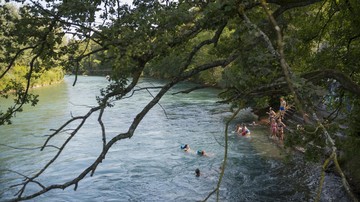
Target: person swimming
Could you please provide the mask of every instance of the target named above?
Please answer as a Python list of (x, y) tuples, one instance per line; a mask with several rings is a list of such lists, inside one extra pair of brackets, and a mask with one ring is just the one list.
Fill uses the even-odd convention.
[(183, 144), (185, 145), (181, 145), (180, 148), (186, 152), (190, 151), (190, 146), (187, 144)]
[(243, 136), (250, 135), (250, 131), (245, 125), (245, 124), (242, 125), (241, 134)]
[(207, 156), (207, 155), (204, 150), (197, 150), (196, 154), (197, 152), (197, 155), (203, 156)]
[(195, 176), (198, 177), (200, 176), (200, 170), (197, 168), (195, 171)]

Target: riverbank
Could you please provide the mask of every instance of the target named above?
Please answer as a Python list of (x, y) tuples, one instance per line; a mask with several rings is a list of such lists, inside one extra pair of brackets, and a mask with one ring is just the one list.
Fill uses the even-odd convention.
[[(326, 145), (322, 145), (322, 149), (320, 146), (316, 146), (316, 144), (320, 144), (312, 141), (303, 145), (304, 144), (296, 145), (296, 139), (300, 139), (304, 140), (305, 136), (299, 130), (299, 125), (301, 129), (304, 123), (299, 116), (292, 114), (295, 112), (290, 112), (291, 115), (286, 116), (284, 122), (286, 122), (287, 126), (285, 129), (285, 141), (283, 142), (276, 139), (269, 138), (280, 148), (283, 148), (288, 154), (295, 155), (299, 155), (306, 161), (317, 163), (322, 166), (323, 162), (329, 157), (329, 149)], [(336, 142), (337, 152), (338, 158), (337, 158), (341, 168), (344, 173), (352, 191), (356, 198), (360, 198), (360, 157), (357, 155), (350, 155), (354, 153), (353, 152), (358, 150), (358, 148), (349, 148), (354, 144), (348, 143), (355, 140), (348, 140), (352, 137), (344, 138), (344, 133), (341, 137), (335, 136)], [(335, 167), (335, 163), (331, 162), (326, 169), (326, 173), (334, 175), (340, 178), (341, 176)], [(270, 126), (267, 115), (263, 115), (258, 122), (263, 126), (269, 128)], [(317, 149), (318, 153), (314, 155), (313, 147), (318, 147)], [(314, 127), (311, 131), (317, 131)], [(324, 143), (324, 140), (320, 141)], [(340, 181), (342, 186), (344, 186)], [(321, 134), (318, 135), (321, 137)]]
[[(1, 80), (0, 87), (0, 92), (6, 91), (5, 93), (20, 89), (20, 88), (25, 89), (28, 84), (28, 80), (26, 79), (26, 75), (28, 71), (27, 67), (19, 65), (20, 66), (15, 66), (6, 74), (4, 76)], [(65, 75), (64, 72), (61, 67), (53, 67), (55, 68), (38, 73), (33, 72), (30, 82), (30, 88), (39, 88), (39, 87), (51, 85), (63, 81)]]

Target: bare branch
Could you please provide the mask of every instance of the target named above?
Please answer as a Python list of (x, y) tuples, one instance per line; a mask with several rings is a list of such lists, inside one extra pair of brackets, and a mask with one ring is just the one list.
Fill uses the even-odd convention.
[[(53, 137), (63, 131), (71, 123), (79, 119), (80, 122), (61, 146), (55, 155), (42, 169), (33, 176), (24, 182), (20, 191), (14, 201), (30, 199), (40, 195), (52, 189), (64, 189), (74, 184), (74, 189), (76, 190), (79, 181), (83, 179), (89, 172), (91, 177), (94, 174), (97, 167), (102, 161), (111, 147), (119, 140), (132, 137), (137, 127), (146, 114), (154, 107), (165, 94), (170, 89), (179, 82), (187, 79), (201, 72), (218, 66), (225, 67), (236, 59), (240, 54), (235, 52), (228, 57), (228, 58), (217, 60), (207, 64), (200, 65), (189, 71), (185, 71), (179, 76), (175, 78), (167, 84), (162, 87), (158, 93), (154, 96), (151, 94), (153, 98), (134, 119), (129, 127), (127, 132), (118, 134), (107, 142), (106, 139), (106, 134), (105, 127), (102, 122), (102, 118), (103, 112), (106, 106), (105, 104), (113, 97), (118, 96), (123, 100), (125, 95), (126, 95), (133, 90), (136, 85), (145, 66), (146, 62), (154, 57), (156, 56), (151, 51), (141, 56), (133, 56), (139, 63), (138, 71), (134, 72), (132, 76), (132, 82), (124, 89), (117, 89), (107, 94), (102, 98), (102, 102), (97, 107), (91, 108), (87, 114), (83, 116), (72, 117), (69, 121), (66, 122), (56, 130), (48, 137), (43, 146), (42, 149), (46, 146)], [(91, 165), (85, 169), (75, 178), (62, 184), (55, 184), (45, 187), (41, 190), (27, 196), (23, 196), (24, 191), (28, 183), (32, 181), (42, 174), (50, 165), (54, 163), (67, 145), (83, 126), (86, 121), (95, 111), (99, 111), (98, 122), (102, 130), (103, 143), (103, 148), (101, 152)], [(218, 31), (215, 35), (212, 42), (215, 43), (220, 35), (221, 31)], [(189, 32), (184, 36), (190, 36), (200, 29), (194, 29), (193, 32)], [(194, 49), (200, 50), (200, 46)], [(189, 56), (189, 61), (191, 60), (192, 56)], [(171, 45), (176, 45), (176, 43), (172, 43)], [(144, 88), (148, 91), (149, 88)], [(195, 54), (196, 50), (192, 53)]]
[[(48, 136), (48, 137), (44, 143), (41, 149), (42, 150), (43, 150), (49, 141), (56, 135), (63, 131), (63, 129), (71, 123), (77, 120), (83, 120), (83, 121), (91, 115), (92, 111), (94, 111), (100, 109), (98, 106), (98, 108), (94, 108), (89, 111), (87, 115), (83, 116), (74, 117), (67, 121), (61, 126), (53, 131), (55, 132)], [(76, 133), (76, 132), (78, 128), (76, 129), (72, 129), (72, 134)]]
[(206, 70), (211, 69), (215, 67), (225, 67), (235, 60), (240, 56), (240, 53), (236, 51), (232, 52), (227, 58), (214, 61), (213, 62), (204, 64), (197, 67), (191, 70), (185, 71), (180, 78), (182, 80), (188, 79), (194, 75)]
[(205, 40), (201, 42), (196, 46), (193, 49), (190, 53), (186, 62), (183, 66), (182, 70), (184, 70), (190, 65), (193, 58), (200, 49), (206, 45), (213, 44), (216, 46), (217, 43), (221, 35), (221, 34), (227, 23), (228, 22), (224, 22), (218, 29), (215, 33), (215, 34), (212, 39)]
[(230, 123), (237, 115), (242, 109), (243, 108), (238, 108), (233, 114), (227, 122), (226, 121), (225, 134), (224, 132), (225, 142), (224, 155), (223, 162), (221, 168), (221, 170), (218, 182), (216, 188), (210, 193), (209, 194), (204, 200), (205, 201), (213, 194), (216, 192), (217, 192), (217, 201), (219, 201), (219, 192), (223, 176), (224, 176), (225, 168), (226, 168), (228, 149), (228, 130)]
[[(34, 65), (35, 61), (39, 58), (42, 53), (44, 52), (47, 41), (48, 36), (52, 31), (53, 30), (55, 25), (55, 21), (52, 21), (47, 31), (41, 38), (41, 39), (37, 45), (31, 48), (33, 48), (40, 46), (38, 51), (35, 55), (31, 60), (29, 66), (30, 67), (27, 76), (26, 80), (27, 79), (25, 91), (19, 98), (20, 104), (16, 103), (14, 105), (12, 108), (11, 112), (6, 114), (4, 117), (0, 117), (4, 120), (8, 119), (21, 109), (24, 104), (25, 104), (29, 94), (28, 93), (31, 85), (31, 79), (34, 69)], [(18, 56), (17, 56), (13, 58), (14, 59), (10, 62), (8, 70), (11, 67), (13, 62), (15, 62), (15, 61)], [(22, 50), (31, 49), (29, 47)], [(22, 52), (18, 52), (19, 55)], [(20, 96), (20, 95), (21, 94), (17, 95)]]
[[(15, 173), (23, 177), (28, 180), (30, 180), (30, 182), (32, 182), (38, 185), (42, 188), (44, 188), (46, 187), (39, 182), (34, 180), (32, 180), (27, 176), (23, 174), (13, 170), (5, 169), (7, 170), (3, 170), (5, 171)], [(19, 184), (17, 184), (10, 186), (10, 188), (22, 185), (23, 183)]]
[[(48, 137), (43, 146), (42, 149), (46, 146), (50, 139), (60, 132), (69, 124), (76, 120), (82, 120), (76, 128), (64, 142), (55, 155), (42, 169), (33, 176), (29, 178), (23, 183), (22, 182), (22, 187), (19, 191), (16, 198), (9, 200), (14, 201), (25, 200), (33, 198), (53, 189), (64, 189), (72, 185), (75, 185), (75, 190), (77, 187), (77, 183), (81, 180), (91, 171), (91, 176), (94, 174), (95, 170), (99, 163), (101, 163), (111, 146), (115, 143), (117, 138), (113, 138), (109, 143), (105, 144), (103, 143), (103, 149), (99, 156), (94, 162), (94, 163), (87, 168), (74, 179), (63, 184), (56, 184), (45, 187), (41, 190), (30, 195), (26, 196), (22, 196), (28, 184), (43, 173), (59, 156), (62, 152), (65, 147), (70, 141), (77, 133), (82, 127), (87, 119), (95, 112), (104, 108), (99, 106), (91, 109), (89, 111), (86, 115), (72, 118), (65, 123), (51, 135)], [(137, 82), (139, 78), (140, 74), (134, 74), (134, 78), (131, 84), (127, 87), (127, 91), (130, 91), (134, 87)], [(120, 137), (128, 135), (126, 133), (118, 135)], [(111, 97), (109, 94), (105, 97), (108, 99)], [(117, 94), (111, 93), (112, 97)]]
[(101, 128), (102, 133), (103, 149), (104, 151), (106, 144), (106, 136), (105, 127), (102, 120), (103, 113), (105, 109), (103, 106), (100, 110), (99, 116), (98, 117), (98, 121)]
[[(0, 146), (3, 146), (18, 150), (37, 150), (43, 148), (43, 146), (39, 147), (17, 147), (9, 145), (4, 144), (0, 144)], [(54, 145), (47, 145), (44, 147), (52, 147), (58, 149), (60, 148)]]
[(148, 89), (160, 89), (163, 87), (159, 86), (155, 86), (151, 87), (139, 87), (136, 89), (132, 90), (132, 93), (128, 96), (127, 96), (122, 99), (126, 99), (132, 97), (136, 91), (140, 91), (145, 90), (149, 92)]
[[(157, 104), (161, 107), (166, 117), (167, 119), (168, 117), (166, 111), (160, 103), (158, 102)], [(147, 89), (146, 89), (149, 94), (154, 98), (154, 97), (151, 92)]]
[(333, 157), (333, 154), (325, 160), (322, 166), (322, 170), (321, 173), (319, 186), (317, 194), (316, 201), (320, 201), (321, 193), (323, 185), (325, 178), (325, 172), (330, 162)]
[(79, 63), (83, 57), (83, 56), (87, 50), (90, 43), (90, 40), (87, 40), (86, 45), (83, 51), (78, 58), (75, 59), (76, 63), (76, 69), (75, 78), (73, 84), (73, 86), (75, 86), (77, 81), (78, 72), (79, 68)]
[(186, 90), (173, 93), (172, 94), (172, 95), (181, 94), (179, 93), (186, 94), (190, 93), (196, 90), (207, 88), (209, 88), (212, 86), (197, 86)]
[(323, 133), (325, 137), (327, 145), (331, 148), (332, 153), (331, 154), (325, 161), (323, 165), (323, 167), (321, 181), (318, 191), (316, 202), (320, 200), (320, 194), (322, 189), (323, 177), (324, 170), (327, 166), (330, 160), (334, 162), (337, 171), (340, 175), (342, 180), (342, 183), (346, 191), (352, 200), (356, 202), (358, 201), (354, 194), (353, 194), (349, 184), (338, 162), (337, 157), (337, 148), (335, 144), (335, 141), (330, 135), (323, 124), (320, 121), (316, 114), (317, 113), (313, 113), (313, 116), (319, 126), (323, 131)]
[(350, 46), (352, 42), (352, 41), (356, 40), (360, 38), (360, 34), (358, 34), (354, 36), (349, 39), (348, 42), (347, 46), (348, 52), (350, 50)]
[(216, 187), (213, 191), (209, 193), (207, 197), (202, 201), (205, 202), (217, 191), (218, 191), (218, 187)]
[(29, 46), (31, 47), (26, 47), (19, 50), (17, 52), (13, 58), (11, 60), (9, 64), (5, 70), (0, 76), (0, 79), (2, 79), (5, 75), (11, 68), (15, 62), (16, 60), (20, 55), (21, 53), (22, 55), (22, 52), (26, 51), (24, 50), (33, 49), (37, 47), (35, 46)]

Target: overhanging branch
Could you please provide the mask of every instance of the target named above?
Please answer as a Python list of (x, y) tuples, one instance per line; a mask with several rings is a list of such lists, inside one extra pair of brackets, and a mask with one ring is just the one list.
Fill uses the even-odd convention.
[(326, 79), (331, 78), (336, 80), (341, 84), (344, 89), (350, 92), (359, 96), (360, 96), (360, 85), (352, 80), (349, 76), (337, 70), (333, 69), (327, 69), (323, 70), (319, 70), (306, 73), (301, 76), (309, 80), (307, 81), (315, 82), (320, 81), (322, 79)]

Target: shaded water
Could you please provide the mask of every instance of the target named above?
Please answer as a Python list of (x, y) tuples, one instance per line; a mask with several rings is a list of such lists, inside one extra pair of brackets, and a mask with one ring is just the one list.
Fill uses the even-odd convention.
[[(195, 201), (204, 199), (216, 186), (223, 157), (224, 128), (226, 120), (232, 115), (228, 111), (228, 106), (216, 103), (217, 90), (211, 89), (201, 90), (188, 94), (171, 95), (171, 93), (193, 87), (191, 83), (182, 83), (173, 89), (149, 113), (139, 126), (132, 138), (119, 141), (110, 150), (105, 160), (98, 167), (93, 177), (88, 176), (80, 182), (77, 191), (73, 191), (73, 187), (62, 190), (51, 191), (30, 201)], [(38, 171), (57, 151), (53, 148), (48, 148), (42, 152), (38, 150), (15, 150), (3, 145), (29, 148), (41, 146), (47, 135), (51, 133), (49, 129), (58, 127), (72, 116), (84, 115), (92, 105), (96, 104), (95, 96), (99, 94), (98, 89), (107, 85), (106, 79), (102, 77), (81, 77), (75, 87), (71, 86), (74, 77), (67, 77), (64, 83), (35, 90), (40, 96), (41, 103), (35, 108), (27, 107), (26, 111), (17, 115), (12, 126), (0, 126), (0, 201), (10, 198), (18, 189), (6, 189), (11, 185), (21, 182), (21, 176), (4, 170), (15, 170), (29, 176)], [(259, 126), (252, 128), (252, 139), (240, 137), (230, 132), (228, 162), (220, 193), (221, 201), (311, 201), (315, 198), (320, 168), (297, 159), (290, 159), (266, 137), (268, 130)], [(97, 157), (102, 147), (101, 132), (96, 115), (86, 123), (54, 165), (50, 166), (38, 180), (45, 185), (63, 183), (75, 177)], [(131, 98), (120, 101), (112, 108), (105, 110), (104, 123), (107, 127), (108, 140), (118, 134), (125, 131), (135, 116), (153, 97), (146, 91), (137, 91)], [(340, 179), (328, 173), (321, 201), (347, 201), (344, 191), (340, 187)], [(180, 144), (189, 144), (193, 150), (202, 149), (206, 150), (210, 157), (202, 157), (181, 151)], [(143, 79), (139, 87), (162, 85), (165, 81)], [(63, 134), (52, 140), (51, 145), (59, 145), (68, 135)], [(201, 177), (195, 177), (194, 172), (197, 167), (202, 171)], [(28, 192), (40, 189), (36, 186), (29, 186)], [(154, 96), (158, 90), (149, 90)], [(211, 197), (208, 201), (214, 201), (215, 197)], [(243, 121), (238, 117), (237, 122)], [(235, 128), (235, 121), (231, 127)]]

